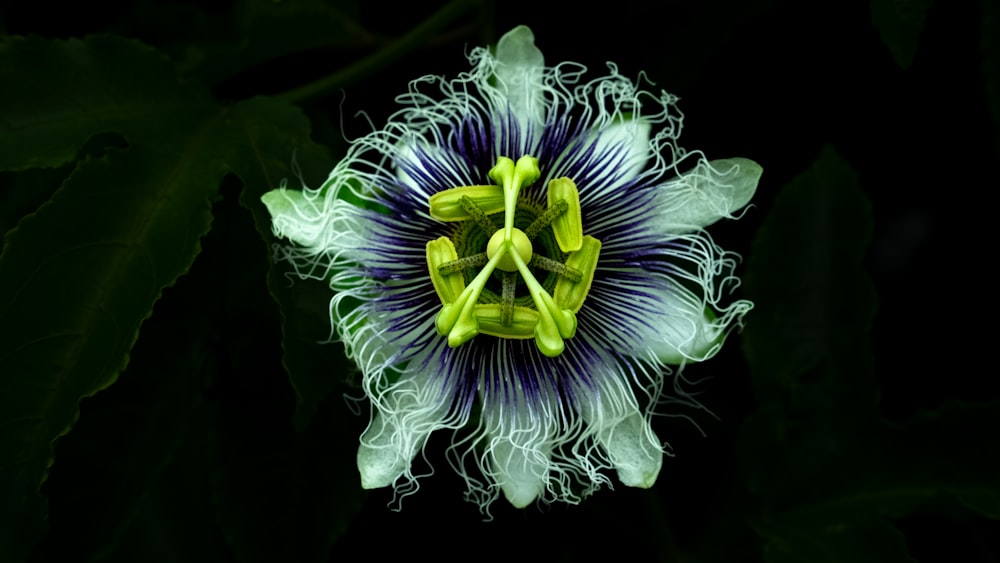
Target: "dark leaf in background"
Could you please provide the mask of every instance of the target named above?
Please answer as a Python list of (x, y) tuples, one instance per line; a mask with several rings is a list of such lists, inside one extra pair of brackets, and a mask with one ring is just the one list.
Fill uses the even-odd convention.
[[(342, 397), (344, 393), (359, 396), (357, 368), (345, 357), (342, 344), (330, 342), (329, 304), (332, 294), (325, 281), (299, 279), (285, 264), (272, 264), (266, 282), (282, 313), (281, 362), (296, 393), (295, 411), (281, 411), (273, 418), (252, 414), (267, 408), (266, 404), (225, 406), (223, 410), (252, 416), (255, 424), (236, 426), (221, 421), (215, 448), (217, 464), (216, 483), (219, 518), (241, 561), (325, 561), (335, 541), (345, 530), (366, 498), (357, 474), (355, 461), (358, 439), (366, 420), (351, 413)], [(313, 187), (319, 186), (333, 163), (323, 149), (308, 142), (308, 122), (301, 118), (286, 129), (302, 139), (287, 162), (296, 164), (283, 170), (284, 177), (293, 187), (302, 181)], [(271, 232), (270, 219), (260, 197), (278, 183), (248, 185), (241, 194), (240, 203), (251, 212), (263, 242), (260, 250), (269, 252), (277, 241)], [(250, 499), (245, 496), (246, 487), (257, 488), (261, 494)], [(257, 459), (250, 470), (244, 467), (247, 456)], [(219, 420), (239, 420), (231, 414)]]
[[(36, 561), (83, 560), (100, 561), (113, 560), (135, 548), (131, 540), (141, 526), (151, 498), (170, 485), (169, 466), (175, 464), (179, 452), (199, 448), (198, 464), (205, 473), (201, 499), (186, 497), (188, 503), (209, 505), (206, 428), (214, 420), (206, 396), (218, 384), (219, 373), (227, 370), (234, 335), (243, 335), (256, 324), (277, 325), (277, 312), (262, 282), (267, 262), (254, 238), (244, 236), (253, 227), (249, 215), (237, 205), (235, 193), (213, 205), (213, 230), (202, 240), (203, 250), (187, 275), (180, 278), (175, 286), (166, 289), (130, 355), (130, 363), (115, 386), (81, 402), (81, 417), (70, 434), (58, 442), (55, 464), (42, 492), (50, 499), (50, 531), (32, 557)], [(170, 537), (174, 530), (170, 526), (160, 532), (157, 542), (170, 541), (179, 546), (189, 545), (186, 540)], [(220, 531), (210, 516), (208, 533), (218, 534), (217, 543), (226, 548)], [(230, 177), (225, 184), (236, 189), (240, 181)], [(280, 373), (273, 373), (274, 381), (284, 381)], [(258, 353), (244, 361), (258, 361)], [(257, 316), (248, 320), (247, 311)]]
[(222, 401), (211, 449), (213, 496), (218, 522), (239, 560), (245, 563), (283, 561), (321, 562), (328, 559), (333, 544), (345, 531), (364, 500), (354, 462), (358, 437), (366, 421), (351, 414), (337, 397), (324, 405), (305, 430), (297, 433), (291, 422), (291, 409), (275, 409), (271, 396)]
[[(814, 408), (834, 408), (838, 412), (842, 405), (828, 400), (831, 393), (854, 408), (853, 417), (870, 415), (877, 402), (877, 386), (872, 376), (871, 353), (867, 348), (867, 338), (875, 313), (875, 294), (861, 263), (872, 231), (869, 205), (858, 184), (856, 171), (828, 146), (811, 168), (783, 188), (757, 236), (747, 265), (746, 290), (756, 304), (743, 337), (758, 401), (784, 403), (792, 414), (812, 414)], [(815, 384), (828, 386), (817, 391)]]
[(980, 20), (980, 41), (982, 56), (982, 71), (984, 86), (986, 93), (986, 103), (994, 124), (994, 152), (1000, 156), (1000, 53), (1000, 10), (1000, 6), (992, 0), (982, 0), (981, 4), (982, 14)]
[(758, 306), (748, 323), (744, 342), (761, 408), (745, 423), (741, 447), (746, 484), (760, 497), (764, 511), (753, 525), (765, 540), (767, 561), (911, 561), (901, 535), (885, 519), (904, 516), (947, 493), (990, 518), (996, 514), (1000, 480), (1000, 466), (993, 453), (977, 447), (980, 431), (1000, 413), (1000, 405), (950, 405), (894, 428), (884, 421), (878, 411), (876, 382), (867, 337), (876, 307), (871, 286), (860, 265), (871, 228), (868, 205), (851, 166), (828, 147), (811, 167), (782, 190), (759, 234), (748, 266), (747, 291)]
[[(109, 563), (173, 563), (181, 561), (188, 563), (233, 563), (237, 561), (231, 549), (225, 542), (211, 505), (210, 470), (208, 463), (209, 436), (203, 432), (194, 432), (178, 451), (174, 453), (155, 484), (141, 499), (127, 530), (121, 537), (115, 550), (94, 560)], [(206, 411), (201, 411), (192, 423), (193, 428), (206, 428), (209, 424)], [(72, 559), (62, 560), (78, 560), (75, 554)]]
[(122, 134), (129, 145), (157, 145), (171, 150), (178, 139), (186, 140), (217, 111), (217, 106), (204, 88), (180, 81), (170, 61), (157, 51), (134, 41), (111, 36), (50, 42), (37, 38), (10, 38), (0, 43), (0, 83), (17, 86), (0, 89), (0, 170), (21, 170), (62, 165), (73, 159), (82, 145), (95, 134), (113, 132)]
[[(328, 304), (331, 294), (325, 283), (292, 282), (280, 267), (272, 266), (266, 276), (271, 292), (281, 306), (283, 337), (276, 319), (254, 330), (234, 327), (232, 338), (240, 343), (236, 349), (230, 378), (237, 391), (221, 398), (211, 448), (213, 496), (217, 518), (239, 561), (326, 561), (333, 543), (345, 530), (364, 500), (354, 463), (358, 437), (365, 421), (351, 413), (335, 389), (343, 393), (347, 362), (341, 346), (322, 343), (329, 338)], [(258, 138), (248, 131), (259, 153), (273, 157), (266, 170), (266, 181), (248, 182), (239, 196), (245, 218), (239, 231), (265, 265), (271, 248), (257, 237), (245, 237), (254, 230), (254, 221), (266, 243), (275, 243), (260, 195), (284, 182), (320, 181), (331, 165), (327, 152), (309, 140), (309, 122), (296, 110), (261, 99), (256, 101), (280, 112), (270, 117), (280, 124), (281, 133)], [(295, 403), (278, 400), (282, 395), (258, 390), (289, 384), (295, 389)], [(248, 277), (264, 293), (264, 269)], [(279, 339), (284, 353), (279, 363)]]
[(0, 248), (2, 248), (5, 234), (12, 229), (24, 217), (34, 211), (52, 196), (73, 168), (72, 164), (61, 167), (53, 168), (36, 169), (20, 172), (0, 172), (0, 184), (3, 188), (0, 192)]
[(891, 52), (897, 63), (901, 68), (906, 69), (910, 67), (918, 47), (918, 40), (926, 19), (927, 14), (933, 4), (933, 0), (870, 0), (871, 17), (874, 25), (878, 30), (883, 42)]
[[(962, 518), (972, 514), (968, 509), (985, 517), (996, 519), (1000, 506), (1000, 465), (993, 451), (984, 450), (981, 445), (983, 429), (992, 425), (1000, 413), (1000, 403), (979, 405), (949, 404), (936, 411), (923, 413), (905, 425), (897, 427), (882, 425), (870, 428), (872, 446), (866, 446), (861, 437), (839, 436), (840, 440), (856, 440), (857, 444), (847, 447), (836, 455), (817, 454), (805, 444), (793, 444), (788, 447), (816, 454), (814, 458), (795, 456), (776, 462), (794, 469), (785, 474), (790, 483), (786, 489), (769, 491), (773, 496), (763, 496), (764, 502), (775, 500), (775, 508), (766, 511), (753, 525), (765, 540), (769, 561), (799, 560), (864, 561), (907, 561), (905, 544), (894, 539), (900, 532), (887, 523), (917, 512), (939, 512), (958, 503), (966, 508), (957, 510)], [(822, 440), (829, 437), (814, 432), (803, 435), (803, 440)], [(937, 543), (946, 543), (949, 537), (942, 536), (932, 539)]]
[(0, 397), (0, 457), (8, 461), (0, 470), (3, 487), (0, 505), (0, 529), (12, 532), (0, 545), (18, 544), (14, 552), (22, 552), (39, 535), (44, 507), (37, 491), (52, 461), (51, 442), (68, 431), (78, 415), (78, 401), (112, 384), (125, 366), (141, 322), (148, 317), (163, 288), (173, 283), (190, 265), (198, 249), (198, 241), (210, 224), (209, 203), (222, 172), (203, 169), (196, 160), (174, 160), (174, 155), (161, 149), (136, 146), (105, 159), (84, 161), (51, 200), (9, 234), (0, 261), (0, 354), (5, 370)]
[[(232, 15), (224, 20), (235, 27), (229, 41), (221, 44), (218, 37), (203, 37), (216, 42), (203, 44), (184, 43), (167, 50), (175, 50), (181, 72), (195, 76), (209, 84), (215, 84), (256, 66), (277, 60), (286, 55), (323, 50), (330, 52), (336, 49), (355, 49), (372, 46), (373, 38), (358, 22), (357, 3), (350, 0), (327, 2), (319, 0), (286, 0), (279, 2), (268, 0), (239, 0), (232, 6)], [(331, 68), (317, 69), (321, 75), (335, 67), (338, 61), (331, 61)]]
[[(37, 492), (52, 461), (52, 441), (69, 431), (78, 414), (78, 401), (112, 384), (126, 364), (141, 322), (148, 317), (159, 294), (189, 268), (212, 219), (209, 206), (225, 173), (235, 171), (247, 184), (272, 186), (271, 165), (287, 162), (297, 143), (290, 132), (304, 121), (296, 109), (262, 99), (250, 100), (229, 108), (216, 105), (199, 90), (178, 86), (175, 73), (162, 56), (135, 42), (111, 38), (95, 38), (84, 41), (15, 40), (3, 44), (2, 58), (5, 78), (30, 87), (5, 91), (1, 163), (9, 169), (63, 164), (93, 134), (114, 131), (124, 135), (130, 147), (82, 161), (53, 198), (8, 234), (0, 264), (0, 311), (4, 373), (0, 395), (0, 474), (3, 485), (0, 496), (0, 556), (19, 561), (43, 532), (44, 502)], [(56, 94), (48, 90), (60, 79), (66, 80)]]
[[(868, 525), (831, 525), (823, 527), (808, 525), (801, 527), (790, 525), (783, 528), (781, 535), (773, 535), (764, 550), (764, 560), (771, 563), (837, 562), (878, 563), (916, 563), (906, 552), (906, 544), (902, 534), (886, 522), (876, 522)], [(765, 535), (772, 535), (766, 530), (762, 530)]]
[(204, 391), (216, 366), (216, 349), (221, 341), (214, 323), (220, 312), (227, 277), (222, 269), (211, 265), (225, 262), (220, 249), (210, 249), (195, 264), (190, 274), (181, 278), (175, 287), (166, 289), (151, 318), (143, 324), (142, 334), (131, 354), (128, 366), (115, 386), (81, 402), (81, 415), (72, 432), (57, 443), (55, 464), (42, 492), (50, 499), (50, 531), (36, 556), (38, 561), (79, 560), (104, 561), (130, 535), (148, 497), (164, 484), (162, 475), (180, 447), (202, 430), (196, 425), (204, 423)]

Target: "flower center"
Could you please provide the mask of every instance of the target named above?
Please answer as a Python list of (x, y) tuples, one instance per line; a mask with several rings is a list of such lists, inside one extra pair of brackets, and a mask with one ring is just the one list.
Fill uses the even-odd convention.
[[(455, 235), (427, 242), (426, 252), (429, 274), (442, 306), (436, 318), (437, 332), (448, 337), (449, 346), (457, 347), (481, 333), (504, 338), (520, 339), (533, 338), (542, 353), (550, 357), (558, 356), (565, 348), (565, 340), (576, 335), (576, 314), (582, 306), (593, 280), (601, 244), (596, 238), (583, 235), (580, 202), (575, 182), (568, 178), (551, 179), (547, 187), (547, 207), (520, 198), (521, 189), (534, 183), (541, 176), (536, 158), (523, 155), (516, 163), (508, 157), (499, 157), (489, 174), (495, 185), (457, 187), (437, 193), (429, 198), (430, 215), (438, 220), (458, 223)], [(537, 237), (548, 256), (536, 253), (532, 241)], [(503, 212), (503, 227), (497, 228), (492, 216)], [(537, 270), (547, 273), (541, 282), (534, 276)]]

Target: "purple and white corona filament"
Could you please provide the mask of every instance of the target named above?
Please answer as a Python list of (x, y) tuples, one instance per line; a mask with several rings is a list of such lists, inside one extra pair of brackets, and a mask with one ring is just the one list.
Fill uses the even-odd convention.
[(531, 31), (523, 25), (503, 35), (494, 52), (479, 47), (470, 53), (471, 70), (455, 78), (425, 77), (414, 81), (385, 127), (356, 140), (320, 189), (277, 189), (263, 196), (276, 234), (295, 243), (278, 249), (278, 258), (290, 261), (300, 276), (326, 279), (334, 291), (330, 309), (332, 326), (363, 373), (363, 386), (374, 413), (356, 456), (364, 488), (392, 486), (404, 494), (415, 489), (411, 462), (435, 430), (450, 429), (455, 434), (447, 459), (468, 486), (468, 498), (485, 509), (501, 494), (521, 508), (536, 500), (576, 502), (610, 481), (605, 470), (613, 468), (624, 485), (650, 488), (661, 469), (664, 446), (649, 424), (663, 398), (663, 381), (683, 365), (712, 357), (752, 305), (746, 301), (724, 302), (738, 282), (733, 273), (738, 257), (717, 247), (702, 228), (739, 211), (753, 196), (762, 168), (743, 158), (710, 161), (676, 145), (682, 122), (673, 95), (643, 91), (609, 64), (606, 76), (585, 80), (586, 68), (572, 62), (546, 67)]

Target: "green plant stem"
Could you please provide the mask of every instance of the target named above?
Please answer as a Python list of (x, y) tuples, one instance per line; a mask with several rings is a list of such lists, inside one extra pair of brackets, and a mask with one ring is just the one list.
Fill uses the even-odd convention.
[(409, 52), (414, 48), (426, 42), (429, 37), (445, 27), (462, 14), (479, 4), (479, 0), (453, 0), (400, 38), (374, 53), (343, 69), (313, 82), (285, 91), (274, 96), (275, 99), (295, 104), (300, 104), (339, 89), (377, 71)]

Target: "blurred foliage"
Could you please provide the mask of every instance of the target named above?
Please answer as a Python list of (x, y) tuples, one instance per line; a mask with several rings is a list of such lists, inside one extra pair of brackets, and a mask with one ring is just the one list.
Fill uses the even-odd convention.
[(906, 69), (912, 64), (918, 44), (918, 39), (925, 22), (928, 11), (933, 4), (933, 0), (871, 0), (871, 8), (872, 22), (879, 31), (882, 40), (889, 49), (901, 68)]
[(1000, 12), (1000, 8), (996, 3), (989, 0), (983, 0), (980, 34), (980, 40), (982, 56), (982, 72), (985, 85), (988, 108), (993, 121), (995, 133), (995, 149), (1000, 153), (1000, 53)]
[[(0, 505), (0, 561), (328, 561), (366, 556), (501, 559), (550, 560), (578, 560), (603, 551), (662, 561), (995, 561), (1000, 555), (1000, 466), (995, 429), (1000, 425), (1000, 398), (989, 383), (989, 339), (969, 295), (982, 283), (951, 255), (995, 238), (978, 215), (990, 192), (998, 147), (997, 9), (987, 0), (975, 9), (927, 0), (799, 3), (776, 0), (665, 3), (657, 15), (641, 2), (616, 3), (614, 13), (630, 25), (610, 26), (605, 14), (582, 9), (464, 0), (429, 5), (341, 0), (236, 0), (205, 3), (123, 0), (111, 6), (71, 5), (56, 19), (43, 4), (0, 6)], [(465, 52), (519, 23), (531, 24), (548, 63), (574, 59), (597, 69), (606, 59), (681, 96), (688, 126), (681, 142), (714, 156), (750, 156), (766, 169), (755, 205), (742, 220), (712, 227), (719, 244), (747, 255), (744, 295), (757, 303), (741, 338), (711, 362), (687, 368), (718, 420), (694, 413), (706, 439), (679, 415), (656, 429), (676, 451), (653, 491), (603, 491), (579, 506), (523, 511), (497, 506), (495, 522), (483, 523), (448, 471), (427, 479), (399, 514), (386, 509), (392, 491), (362, 492), (354, 467), (357, 438), (368, 419), (343, 398), (359, 395), (357, 371), (330, 340), (326, 286), (295, 280), (270, 260), (274, 239), (259, 195), (286, 182), (319, 185), (350, 139), (385, 120), (408, 81), (427, 74), (463, 71)], [(432, 438), (426, 457), (442, 468), (445, 444)]]
[(910, 561), (902, 535), (884, 520), (903, 516), (945, 494), (992, 519), (1000, 514), (1000, 458), (977, 447), (980, 432), (1000, 416), (1000, 402), (986, 405), (948, 404), (931, 413), (922, 413), (905, 425), (889, 425), (878, 411), (878, 389), (868, 335), (875, 316), (875, 289), (860, 265), (872, 230), (870, 208), (859, 185), (856, 171), (829, 147), (809, 169), (782, 189), (756, 239), (747, 272), (747, 292), (757, 307), (743, 336), (759, 407), (746, 421), (740, 446), (747, 487), (761, 498), (765, 509), (752, 523), (765, 540), (765, 560), (772, 562), (801, 561)]

